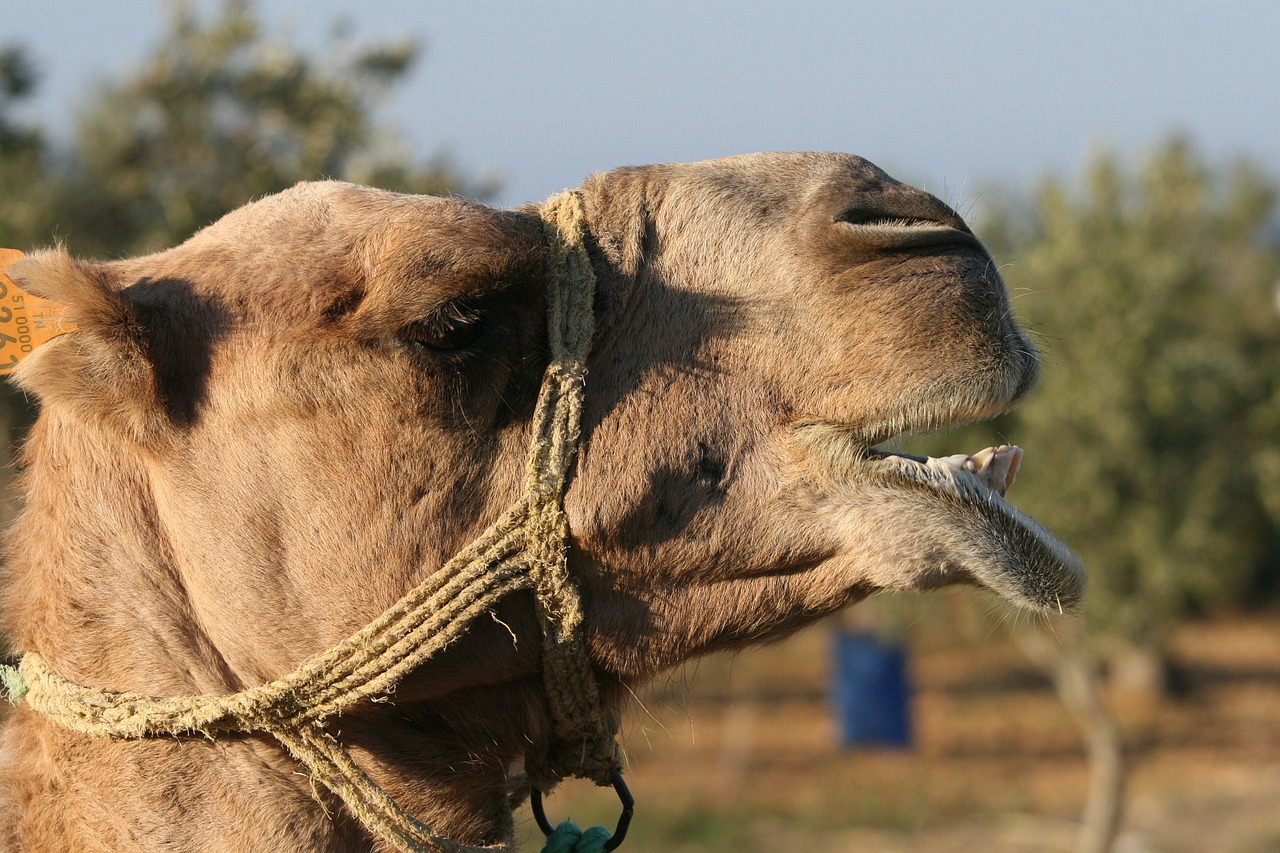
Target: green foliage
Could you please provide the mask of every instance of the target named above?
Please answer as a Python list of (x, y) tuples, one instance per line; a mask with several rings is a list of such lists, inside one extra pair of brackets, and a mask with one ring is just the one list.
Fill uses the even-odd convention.
[(247, 2), (230, 0), (215, 19), (203, 24), (189, 4), (174, 6), (168, 33), (136, 72), (124, 79), (104, 82), (80, 121), (59, 222), (72, 249), (83, 254), (134, 253), (168, 247), (248, 200), (286, 188), (299, 180), (338, 178), (416, 192), (484, 192), (484, 187), (468, 187), (444, 162), (416, 166), (395, 142), (374, 124), (370, 111), (409, 70), (420, 51), (411, 42), (357, 46), (337, 37), (320, 55), (312, 55), (266, 36)]
[(1242, 164), (1221, 175), (1210, 171), (1185, 141), (1175, 140), (1151, 154), (1137, 173), (1129, 174), (1110, 153), (1095, 158), (1082, 188), (1074, 193), (1056, 180), (1045, 183), (1024, 221), (1005, 211), (988, 224), (999, 254), (1015, 260), (1003, 270), (1012, 292), (1028, 294), (1017, 303), (1040, 337), (1047, 368), (1042, 388), (1007, 424), (1013, 438), (1028, 448), (1027, 463), (1013, 495), (1019, 504), (1046, 520), (1080, 552), (1092, 572), (1086, 610), (1098, 631), (1141, 645), (1157, 645), (1171, 621), (1202, 608), (1247, 597), (1274, 567), (1280, 502), (1275, 476), (1280, 470), (1280, 317), (1274, 300), (1280, 277), (1280, 254), (1265, 239), (1276, 214), (1277, 189), (1257, 170)]
[(16, 123), (11, 115), (12, 105), (30, 94), (34, 88), (36, 77), (33, 65), (24, 51), (17, 47), (0, 48), (0, 153), (8, 157), (21, 152), (38, 148), (40, 143), (39, 136), (35, 132)]
[(15, 108), (32, 95), (36, 84), (36, 72), (31, 59), (20, 47), (0, 47), (0, 200), (0, 246), (25, 246), (49, 227), (51, 219), (46, 201), (49, 182), (43, 177), (48, 164), (44, 138), (38, 130), (24, 125), (14, 115)]

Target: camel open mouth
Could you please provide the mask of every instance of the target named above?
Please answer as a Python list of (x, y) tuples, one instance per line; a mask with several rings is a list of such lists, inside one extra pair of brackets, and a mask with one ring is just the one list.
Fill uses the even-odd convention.
[(927, 491), (939, 498), (940, 511), (952, 513), (960, 528), (982, 553), (978, 559), (961, 559), (959, 569), (978, 583), (1012, 602), (1038, 610), (1063, 613), (1076, 610), (1083, 595), (1086, 576), (1082, 562), (1063, 542), (1005, 498), (1020, 469), (1024, 453), (1019, 446), (1003, 445), (984, 449), (976, 453), (937, 458), (871, 448), (861, 458), (860, 467), (879, 484)]
[(1023, 463), (1023, 449), (1008, 444), (974, 453), (935, 458), (867, 446), (863, 430), (835, 423), (811, 421), (795, 425), (794, 435), (820, 462), (830, 480), (829, 505), (870, 518), (872, 538), (883, 530), (887, 556), (898, 553), (915, 567), (907, 571), (910, 583), (892, 588), (928, 589), (955, 583), (970, 583), (988, 589), (1014, 604), (1047, 613), (1064, 613), (1076, 610), (1083, 596), (1086, 574), (1080, 559), (1057, 537), (1006, 499)]
[(962, 454), (939, 458), (911, 454), (874, 448), (868, 451), (868, 458), (896, 467), (907, 475), (926, 482), (937, 488), (950, 490), (962, 497), (986, 497), (993, 493), (1003, 498), (1014, 484), (1024, 453), (1021, 447), (1010, 445), (984, 448), (974, 455)]

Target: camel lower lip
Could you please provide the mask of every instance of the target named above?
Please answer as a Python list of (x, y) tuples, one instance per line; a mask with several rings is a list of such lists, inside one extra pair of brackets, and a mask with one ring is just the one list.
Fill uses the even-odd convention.
[(798, 424), (793, 435), (820, 461), (834, 490), (832, 499), (839, 505), (842, 493), (856, 495), (868, 486), (877, 491), (881, 501), (893, 503), (904, 515), (889, 522), (910, 524), (913, 553), (930, 552), (938, 573), (933, 581), (913, 588), (930, 588), (966, 577), (1013, 603), (1043, 612), (1073, 611), (1082, 599), (1087, 575), (1078, 557), (1048, 530), (1004, 498), (1003, 492), (1012, 484), (1022, 452), (1013, 446), (990, 447), (976, 454), (936, 458), (871, 447), (859, 430), (838, 424), (813, 422)]
[(1082, 597), (1085, 573), (1077, 557), (1047, 530), (1003, 498), (1013, 481), (1023, 456), (1020, 448), (1003, 445), (984, 449), (975, 454), (936, 458), (876, 449), (868, 450), (861, 465), (874, 476), (943, 496), (944, 505), (951, 505), (966, 518), (960, 525), (974, 540), (989, 543), (979, 558), (968, 561), (964, 568), (977, 582), (1009, 600), (1043, 611), (1074, 609)]

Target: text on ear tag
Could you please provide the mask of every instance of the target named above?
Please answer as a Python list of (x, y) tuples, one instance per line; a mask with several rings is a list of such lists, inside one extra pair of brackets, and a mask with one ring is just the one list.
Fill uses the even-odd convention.
[(28, 355), (50, 339), (73, 330), (74, 324), (61, 318), (64, 306), (22, 290), (15, 282), (3, 273), (4, 269), (24, 255), (21, 251), (0, 248), (0, 375), (7, 375)]

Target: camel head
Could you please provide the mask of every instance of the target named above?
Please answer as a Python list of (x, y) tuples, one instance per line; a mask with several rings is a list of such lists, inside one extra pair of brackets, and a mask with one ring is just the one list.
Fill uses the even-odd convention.
[[(544, 239), (536, 205), (505, 212), (458, 199), (412, 197), (334, 182), (302, 185), (239, 209), (170, 251), (107, 263), (76, 262), (60, 251), (37, 253), (8, 270), (24, 288), (64, 304), (77, 329), (44, 345), (18, 369), (18, 383), (40, 399), (43, 411), (26, 450), (26, 508), (12, 535), (8, 623), (17, 648), (39, 651), (69, 679), (156, 695), (227, 692), (272, 679), (365, 624), (484, 529), (517, 497), (547, 350)], [(1021, 453), (1011, 447), (938, 461), (877, 450), (895, 436), (993, 417), (1017, 405), (1037, 382), (1039, 357), (1016, 323), (993, 260), (954, 210), (853, 156), (828, 154), (762, 154), (698, 163), (620, 169), (591, 177), (579, 188), (597, 289), (581, 440), (566, 500), (571, 537), (568, 567), (582, 594), (589, 651), (612, 702), (623, 685), (705, 652), (781, 636), (881, 589), (927, 589), (954, 583), (982, 585), (1021, 607), (1056, 612), (1079, 602), (1084, 572), (1064, 546), (1003, 498)], [(542, 733), (537, 628), (530, 595), (517, 592), (396, 694), (399, 717), (382, 712), (380, 733), (361, 735), (360, 715), (344, 723), (391, 787), (407, 756), (428, 770), (450, 757), (431, 743), (446, 737), (506, 759)], [(464, 815), (443, 818), (444, 830), (484, 838), (490, 830)]]
[(1007, 294), (991, 258), (959, 216), (936, 198), (895, 181), (866, 161), (847, 156), (779, 154), (618, 171), (590, 179), (583, 188), (602, 262), (603, 333), (593, 352), (588, 394), (589, 426), (572, 507), (583, 580), (601, 615), (593, 624), (598, 645), (619, 672), (645, 672), (708, 649), (774, 637), (881, 589), (926, 589), (956, 583), (984, 586), (1022, 607), (1059, 612), (1078, 603), (1084, 575), (1074, 555), (1002, 497), (1022, 453), (1013, 447), (933, 461), (879, 451), (875, 446), (896, 436), (990, 418), (1014, 407), (1036, 385), (1039, 357), (1013, 317)]

